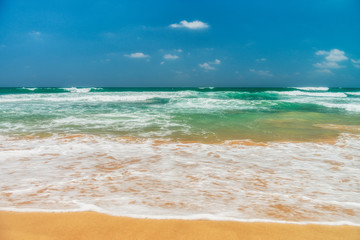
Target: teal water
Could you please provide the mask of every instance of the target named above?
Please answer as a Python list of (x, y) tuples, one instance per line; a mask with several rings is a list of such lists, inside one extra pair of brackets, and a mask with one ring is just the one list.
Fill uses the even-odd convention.
[(205, 142), (212, 142), (228, 140), (241, 140), (248, 139), (256, 141), (309, 141), (335, 138), (342, 132), (357, 131), (360, 120), (360, 89), (320, 88), (0, 88), (0, 134), (15, 136), (44, 136), (62, 133), (74, 133), (123, 136), (142, 138), (157, 138), (175, 140), (185, 140)]

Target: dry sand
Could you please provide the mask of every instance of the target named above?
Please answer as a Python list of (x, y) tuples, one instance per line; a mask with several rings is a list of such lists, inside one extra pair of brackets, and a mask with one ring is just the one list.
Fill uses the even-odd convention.
[(7, 212), (0, 212), (0, 240), (17, 239), (34, 239), (38, 240), (57, 239), (85, 239), (89, 240), (94, 239), (161, 239), (171, 240), (180, 239), (204, 239), (208, 240), (217, 239), (254, 239), (258, 240), (263, 239), (282, 239), (290, 240), (303, 239), (330, 240), (335, 239), (360, 240), (360, 227), (348, 226), (304, 225), (288, 224), (266, 223), (249, 223), (201, 220), (161, 220), (137, 219), (122, 217), (117, 217), (91, 212), (63, 213), (29, 213)]

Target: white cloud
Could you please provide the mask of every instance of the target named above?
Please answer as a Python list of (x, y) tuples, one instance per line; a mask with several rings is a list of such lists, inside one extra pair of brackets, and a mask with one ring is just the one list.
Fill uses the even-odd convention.
[(180, 53), (183, 52), (183, 51), (184, 50), (180, 49), (175, 50)]
[(202, 64), (199, 64), (200, 67), (206, 70), (215, 70), (215, 67), (211, 65), (218, 65), (222, 62), (218, 59), (213, 60), (215, 61), (206, 62)]
[(214, 59), (216, 60), (212, 62), (208, 62), (211, 64), (220, 64), (222, 62), (218, 59)]
[(328, 51), (320, 50), (316, 52), (316, 55), (327, 55), (330, 53)]
[(320, 63), (316, 63), (312, 66), (319, 68), (330, 69), (334, 69), (343, 68), (343, 66), (341, 66), (336, 62), (332, 62), (324, 61)]
[(199, 65), (200, 67), (206, 70), (215, 70), (215, 67), (211, 66), (210, 64), (205, 62), (206, 63), (200, 64)]
[(265, 58), (259, 58), (261, 59), (256, 59), (257, 62), (264, 62), (268, 60)]
[(331, 70), (327, 69), (320, 69), (316, 71), (320, 73), (333, 74), (333, 73)]
[(145, 54), (141, 52), (136, 52), (138, 53), (125, 54), (124, 56), (131, 58), (149, 58), (150, 56)]
[(179, 58), (177, 55), (166, 54), (162, 57), (165, 59), (170, 60), (175, 60)]
[(316, 55), (323, 55), (327, 56), (324, 58), (328, 61), (333, 62), (338, 62), (343, 61), (349, 59), (345, 56), (345, 52), (338, 49), (333, 49), (329, 51), (327, 51), (321, 50), (316, 52)]
[(166, 62), (163, 61), (159, 63), (161, 64), (162, 65)]
[(209, 28), (209, 26), (208, 24), (201, 21), (197, 20), (190, 22), (183, 20), (184, 21), (180, 21), (180, 23), (175, 23), (170, 25), (171, 28), (186, 28), (194, 30), (204, 29)]
[(328, 69), (336, 69), (343, 68), (345, 67), (340, 65), (337, 63), (348, 60), (348, 57), (345, 56), (345, 52), (338, 49), (333, 49), (329, 51), (321, 50), (317, 51), (315, 54), (319, 56), (325, 56), (325, 61), (313, 64), (313, 66), (317, 68)]
[(353, 62), (354, 67), (359, 68), (360, 68), (360, 58), (359, 60), (351, 59), (352, 64)]
[(257, 74), (261, 76), (268, 77), (273, 77), (273, 75), (270, 71), (266, 70), (261, 70), (249, 69), (250, 72)]

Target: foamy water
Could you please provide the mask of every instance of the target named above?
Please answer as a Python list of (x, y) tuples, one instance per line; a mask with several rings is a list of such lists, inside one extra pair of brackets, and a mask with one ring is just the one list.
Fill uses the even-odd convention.
[[(0, 95), (0, 173), (2, 177), (0, 184), (0, 209), (22, 211), (80, 211), (89, 210), (121, 216), (160, 218), (203, 219), (249, 221), (264, 221), (360, 225), (360, 134), (359, 97), (348, 97), (348, 92), (356, 95), (359, 91), (319, 89), (243, 90), (187, 89), (179, 91), (108, 91), (93, 88), (79, 89), (19, 89), (20, 93), (12, 92)], [(51, 91), (44, 94), (38, 91)]]
[(2, 180), (1, 185), (2, 195), (0, 206), (4, 209), (11, 207), (27, 210), (92, 210), (117, 215), (159, 217), (173, 216), (182, 218), (194, 215), (223, 219), (261, 219), (289, 221), (335, 222), (344, 221), (360, 224), (360, 183), (358, 175), (360, 168), (360, 136), (344, 135), (335, 144), (315, 143), (286, 143), (252, 144), (248, 142), (227, 142), (220, 144), (182, 143), (151, 140), (139, 140), (127, 138), (111, 138), (82, 135), (48, 137), (46, 138), (24, 139), (2, 138), (0, 147), (1, 171)]
[(297, 87), (296, 89), (307, 91), (327, 91), (330, 89), (327, 87)]

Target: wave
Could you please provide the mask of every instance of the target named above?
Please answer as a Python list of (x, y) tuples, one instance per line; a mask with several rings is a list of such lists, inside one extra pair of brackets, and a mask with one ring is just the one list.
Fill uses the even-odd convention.
[(282, 95), (295, 96), (300, 96), (319, 97), (346, 97), (348, 96), (344, 93), (340, 92), (313, 92), (295, 91), (280, 91), (276, 92), (272, 91), (268, 91), (268, 93), (274, 93)]
[(346, 95), (351, 98), (360, 98), (360, 92), (345, 92)]
[(339, 92), (341, 93), (347, 91), (351, 92), (357, 89), (331, 89), (323, 87), (310, 87), (288, 88), (227, 88), (211, 87), (189, 88), (122, 88), (100, 87), (70, 87), (66, 88), (44, 87), (23, 87), (21, 88), (0, 88), (0, 94), (14, 94), (29, 93), (27, 94), (36, 93), (59, 93), (63, 92), (76, 93), (88, 93), (93, 92), (102, 93), (100, 92), (107, 93), (134, 92), (173, 92), (171, 93), (187, 92), (188, 91), (198, 93), (212, 93), (231, 92), (247, 94), (253, 93), (258, 94), (271, 91), (276, 92), (285, 92), (294, 89), (303, 92)]
[(357, 113), (360, 112), (360, 104), (338, 103), (321, 102), (317, 102), (317, 104), (330, 108), (346, 110), (348, 112), (353, 112)]
[[(155, 97), (152, 95), (100, 95), (78, 95), (80, 96), (72, 95), (50, 95), (34, 94), (24, 96), (10, 95), (0, 98), (0, 102), (6, 103), (7, 102), (19, 102), (30, 101), (53, 102), (121, 102), (136, 103), (163, 104), (169, 102), (169, 98), (163, 98)], [(79, 91), (75, 93), (84, 93), (85, 91)], [(88, 91), (88, 89), (85, 90)]]
[(202, 90), (207, 89), (212, 90), (216, 87), (199, 87), (198, 89)]
[(66, 92), (75, 93), (80, 93), (97, 92), (101, 92), (105, 90), (102, 88), (93, 88), (95, 87), (89, 88), (80, 88), (74, 87), (68, 88), (42, 87), (38, 88), (32, 87), (22, 87), (20, 88), (0, 88), (0, 94), (24, 94), (45, 93), (62, 93)]
[(87, 93), (94, 89), (94, 90), (98, 88), (82, 88), (72, 87), (70, 88), (62, 88), (66, 91), (73, 93)]
[(298, 87), (294, 88), (297, 89), (307, 91), (327, 91), (330, 89), (327, 87)]
[(27, 88), (23, 87), (22, 89), (32, 91), (36, 90), (38, 88)]
[(360, 92), (344, 92), (347, 94), (356, 95), (360, 95)]

